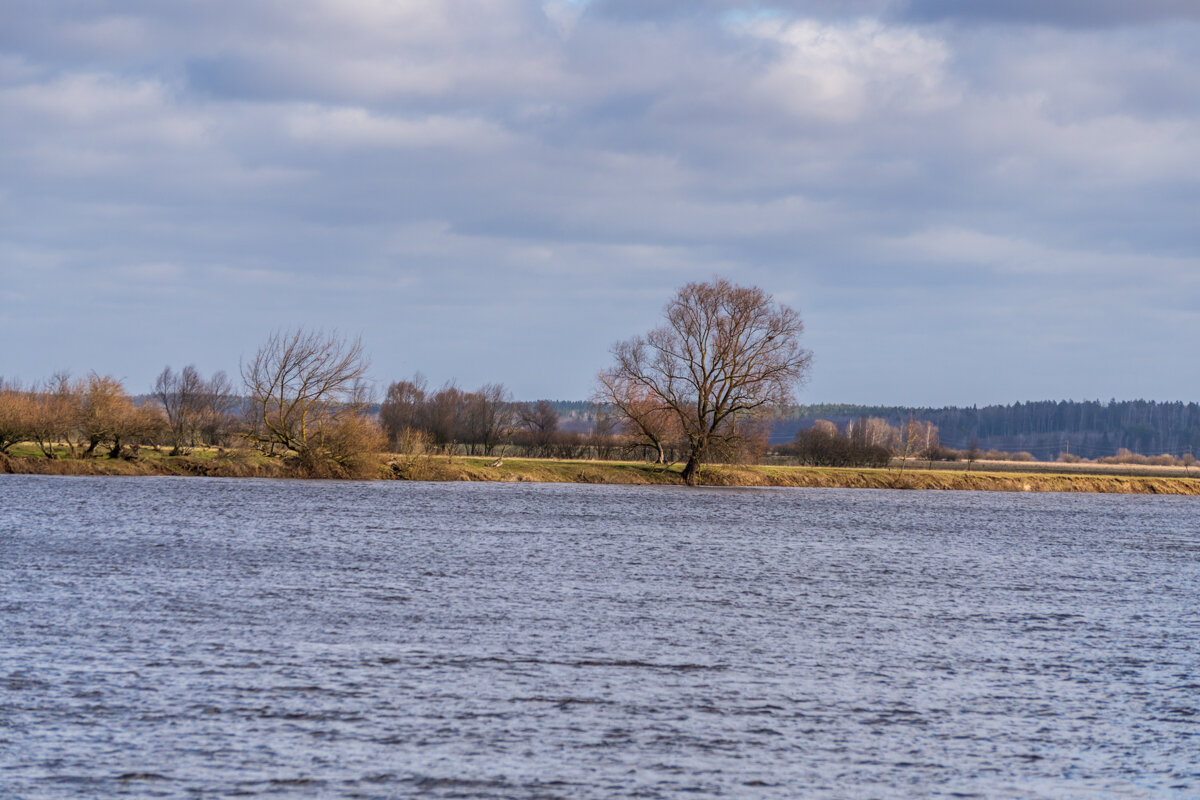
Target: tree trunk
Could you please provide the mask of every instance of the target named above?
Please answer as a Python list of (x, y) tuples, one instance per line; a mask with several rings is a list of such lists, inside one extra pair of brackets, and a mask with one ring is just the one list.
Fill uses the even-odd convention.
[(694, 450), (689, 456), (681, 475), (686, 485), (691, 486), (695, 486), (699, 485), (698, 469), (700, 465), (700, 458)]

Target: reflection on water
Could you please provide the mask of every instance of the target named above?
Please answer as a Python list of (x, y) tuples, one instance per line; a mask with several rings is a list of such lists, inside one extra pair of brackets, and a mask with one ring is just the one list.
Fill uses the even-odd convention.
[(348, 483), (183, 479), (95, 479), (0, 477), (0, 796), (21, 798), (191, 796), (581, 798), (636, 796), (818, 797), (1200, 795), (1200, 517), (1191, 498), (780, 490), (709, 490), (551, 485)]

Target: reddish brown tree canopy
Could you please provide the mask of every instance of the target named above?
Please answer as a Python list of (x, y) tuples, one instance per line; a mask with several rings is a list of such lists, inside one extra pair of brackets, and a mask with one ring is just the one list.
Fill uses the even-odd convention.
[(681, 288), (665, 309), (666, 323), (645, 335), (617, 344), (612, 351), (617, 363), (605, 374), (609, 386), (618, 381), (638, 388), (654, 399), (657, 409), (674, 414), (690, 449), (684, 471), (685, 481), (694, 485), (698, 468), (713, 448), (742, 436), (746, 422), (795, 401), (794, 391), (807, 374), (812, 355), (798, 344), (804, 327), (797, 311), (778, 303), (759, 287), (739, 287), (719, 278), (707, 283), (690, 283)]

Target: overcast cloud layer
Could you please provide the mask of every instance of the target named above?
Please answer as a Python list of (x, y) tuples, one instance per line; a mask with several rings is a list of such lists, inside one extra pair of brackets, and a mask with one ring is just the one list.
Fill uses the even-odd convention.
[(1200, 399), (1200, 15), (1191, 1), (992, 2), (825, 0), (757, 5), (725, 0), (287, 0), (75, 1), (0, 0), (0, 374), (30, 381), (60, 369), (112, 373), (138, 393), (166, 364), (232, 372), (272, 329), (301, 325), (361, 333), (381, 384), (421, 370), (435, 383), (504, 381), (519, 398), (585, 399), (614, 341), (648, 330), (677, 286), (718, 274), (763, 288), (802, 311), (816, 364), (801, 401), (939, 405), (1039, 399)]

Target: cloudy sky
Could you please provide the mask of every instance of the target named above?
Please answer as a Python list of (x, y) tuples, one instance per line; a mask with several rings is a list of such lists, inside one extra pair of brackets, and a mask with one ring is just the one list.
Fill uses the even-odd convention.
[(0, 375), (32, 381), (62, 369), (111, 373), (139, 393), (166, 364), (231, 372), (273, 330), (301, 325), (361, 334), (381, 384), (422, 371), (433, 384), (504, 382), (518, 398), (584, 399), (613, 342), (650, 329), (678, 285), (719, 275), (762, 287), (802, 312), (815, 364), (801, 401), (936, 405), (1067, 399), (1200, 400), (1200, 5), (1190, 0), (783, 0), (767, 5), (725, 0), (98, 0), (0, 0)]

